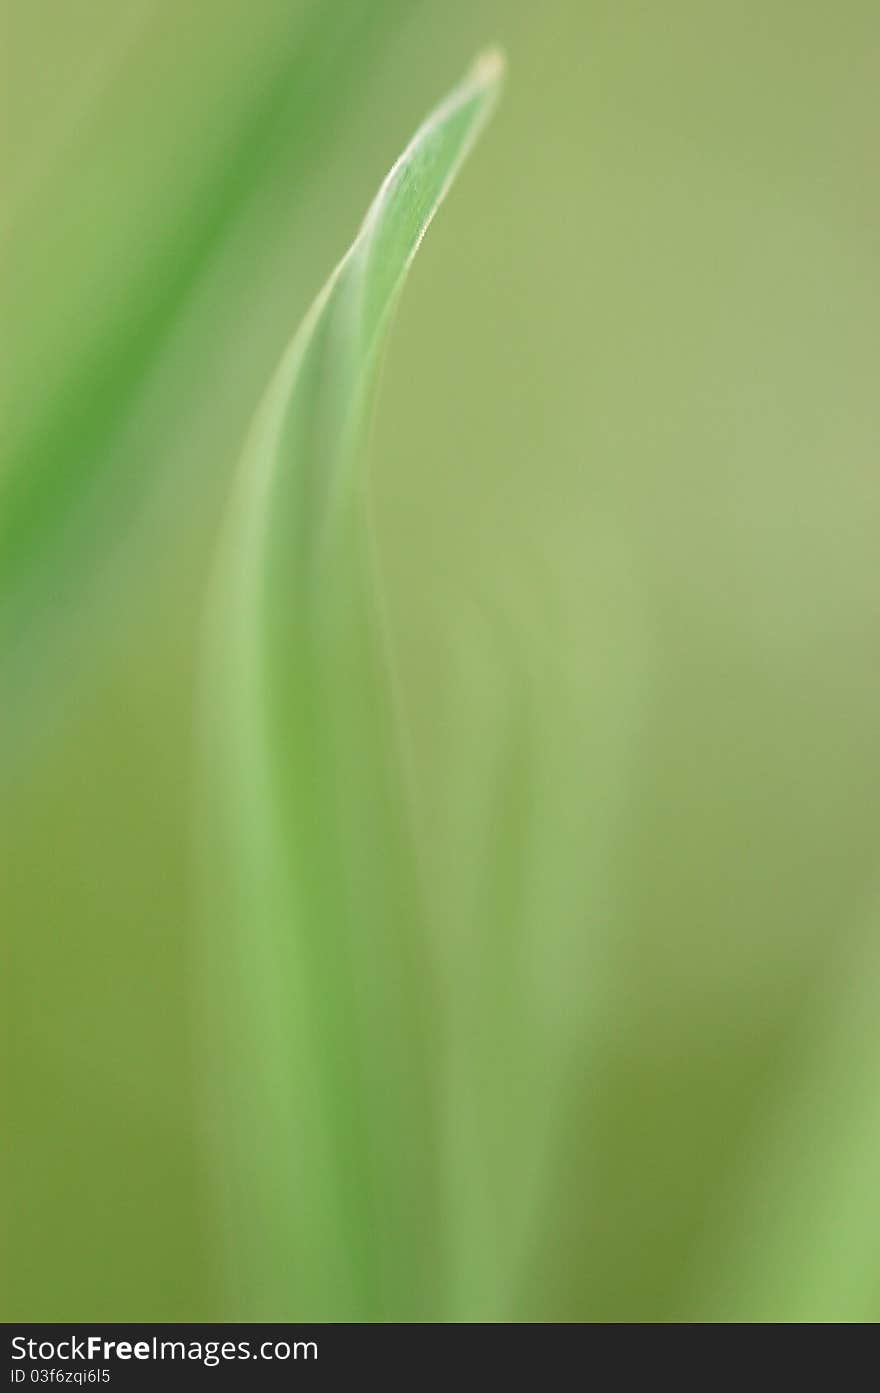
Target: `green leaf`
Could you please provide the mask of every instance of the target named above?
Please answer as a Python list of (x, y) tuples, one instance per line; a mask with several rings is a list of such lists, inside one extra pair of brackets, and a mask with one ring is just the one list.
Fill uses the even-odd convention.
[(211, 1112), (211, 1146), (221, 1154), (237, 1318), (417, 1318), (435, 1311), (443, 1273), (443, 1202), (438, 1173), (438, 1030), (432, 992), (431, 951), (415, 863), (403, 717), (396, 703), (371, 540), (364, 447), (381, 352), (395, 304), (423, 234), (495, 103), (503, 64), (495, 53), (486, 55), (424, 123), (387, 177), (357, 237), (299, 328), (262, 403), (241, 463), (218, 566), (206, 691), (211, 713), (206, 1002), (211, 1068), (218, 1083)]
[[(125, 561), (108, 580), (108, 568), (120, 552), (128, 563), (167, 477), (168, 433), (176, 418), (173, 391), (156, 392), (156, 378), (170, 378), (166, 364), (186, 343), (187, 306), (234, 242), (262, 188), (284, 179), (292, 207), (307, 197), (307, 177), (327, 153), (328, 137), (366, 69), (363, 55), (398, 25), (405, 0), (351, 0), (345, 6), (286, 4), (258, 19), (226, 1), (196, 44), (197, 69), (180, 59), (180, 6), (162, 1), (140, 42), (129, 52), (95, 47), (97, 122), (71, 119), (62, 167), (44, 169), (25, 138), (14, 166), (1, 225), (5, 337), (17, 350), (4, 361), (3, 410), (0, 414), (0, 635), (4, 680), (4, 741), (14, 750), (36, 702), (51, 708), (59, 682), (51, 677), (72, 645), (70, 614), (79, 617), (90, 641), (103, 631), (100, 598), (114, 591)], [(249, 278), (245, 255), (240, 272), (227, 261), (221, 289), (194, 318), (199, 327), (234, 293), (228, 279)], [(63, 89), (44, 114), (64, 124), (64, 104), (73, 94)], [(156, 73), (164, 74), (163, 103), (155, 104)], [(32, 185), (35, 196), (14, 198), (15, 185)], [(187, 469), (196, 472), (200, 457), (190, 448)], [(190, 392), (184, 409), (192, 413), (196, 394)], [(71, 74), (81, 65), (68, 53)], [(202, 479), (201, 501), (211, 503)]]

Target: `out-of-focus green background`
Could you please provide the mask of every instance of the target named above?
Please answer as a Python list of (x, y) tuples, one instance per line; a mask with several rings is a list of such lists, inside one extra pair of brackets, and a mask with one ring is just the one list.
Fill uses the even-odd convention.
[(17, 1320), (236, 1319), (204, 1139), (205, 1064), (198, 1009), (205, 969), (195, 859), (203, 608), (217, 526), (248, 422), (281, 350), (418, 120), (489, 40), (506, 49), (510, 76), (501, 109), (419, 255), (392, 340), (372, 449), (377, 531), (403, 691), (413, 728), (419, 834), (433, 910), (447, 1045), (435, 1061), (449, 1109), (442, 1153), (449, 1241), (427, 1319), (870, 1321), (880, 1317), (880, 955), (877, 876), (880, 817), (880, 648), (878, 644), (880, 207), (877, 161), (880, 13), (872, 0), (666, 0), (211, 0), (7, 0), (4, 6), (2, 492), (4, 1318)]

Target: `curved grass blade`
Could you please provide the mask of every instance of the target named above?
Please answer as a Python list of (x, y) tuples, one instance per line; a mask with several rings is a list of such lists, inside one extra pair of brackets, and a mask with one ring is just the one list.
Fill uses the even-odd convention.
[(230, 1318), (413, 1319), (435, 1316), (444, 1264), (435, 1135), (436, 1030), (431, 995), (432, 976), (406, 808), (399, 732), (384, 649), (367, 508), (364, 445), (383, 342), (402, 284), (425, 230), (495, 103), (503, 65), (495, 54), (484, 57), (426, 121), (388, 175), (353, 244), (303, 322), (269, 387), (245, 450), (221, 555), (213, 630), (210, 684), (214, 827), (219, 816), (223, 841), (213, 844), (211, 938), (211, 994), (223, 1043), (222, 1087), (215, 1097), (213, 1147), (223, 1156), (227, 1231), (235, 1282)]
[[(247, 89), (245, 53), (236, 54), (236, 29), (218, 15), (205, 78), (171, 85), (166, 115), (156, 128), (142, 129), (138, 101), (153, 100), (154, 68), (164, 68), (167, 44), (185, 75), (178, 7), (165, 4), (157, 10), (153, 45), (103, 78), (113, 99), (95, 137), (74, 128), (69, 177), (44, 181), (35, 211), (10, 218), (15, 232), (1, 259), (12, 295), (5, 340), (18, 346), (14, 375), (5, 371), (3, 409), (0, 413), (0, 636), (5, 684), (3, 745), (14, 751), (35, 701), (51, 704), (71, 632), (70, 614), (82, 614), (84, 630), (102, 630), (92, 614), (97, 598), (116, 587), (106, 574), (122, 534), (130, 535), (157, 487), (161, 448), (148, 469), (133, 467), (124, 445), (142, 413), (154, 422), (157, 404), (139, 405), (139, 395), (181, 336), (185, 305), (226, 244), (261, 183), (274, 176), (301, 184), (315, 166), (363, 67), (363, 54), (398, 24), (403, 0), (353, 0), (343, 8), (323, 4), (291, 7), (288, 19), (262, 42), (275, 53), (266, 77)], [(88, 191), (105, 187), (115, 193), (105, 223), (96, 226)], [(173, 428), (176, 397), (158, 407)], [(261, 54), (258, 23), (246, 52)], [(211, 131), (225, 107), (225, 137)], [(183, 148), (169, 133), (178, 127), (186, 131)], [(120, 253), (134, 237), (142, 252)], [(78, 246), (79, 229), (88, 229), (88, 241)]]

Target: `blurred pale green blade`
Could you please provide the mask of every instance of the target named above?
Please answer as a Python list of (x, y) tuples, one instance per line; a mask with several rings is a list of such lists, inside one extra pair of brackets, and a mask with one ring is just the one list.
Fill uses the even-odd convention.
[(219, 564), (208, 682), (214, 785), (208, 823), (221, 837), (208, 839), (209, 1035), (222, 1066), (212, 1145), (221, 1154), (235, 1303), (240, 1317), (413, 1318), (435, 1313), (443, 1264), (437, 1159), (432, 987), (405, 792), (405, 759), (388, 674), (366, 506), (365, 435), (385, 330), (409, 265), (428, 225), (495, 102), (502, 61), (487, 55), (424, 123), (382, 186), (357, 238), (298, 331), (265, 398), (243, 457)]
[[(20, 3), (11, 8), (9, 46), (25, 76), (10, 86), (11, 113), (22, 128), (21, 148), (4, 151), (9, 188), (0, 219), (4, 337), (0, 397), (0, 636), (10, 697), (27, 708), (35, 681), (47, 682), (39, 663), (68, 616), (89, 600), (88, 588), (121, 538), (138, 524), (161, 482), (161, 454), (138, 471), (132, 451), (117, 450), (117, 442), (143, 407), (142, 395), (156, 365), (178, 340), (184, 311), (243, 212), (276, 176), (299, 189), (326, 149), (328, 132), (366, 69), (365, 52), (400, 21), (407, 0), (354, 0), (341, 11), (327, 0), (275, 0), (250, 8), (219, 0), (206, 26), (204, 6), (137, 0), (122, 14), (98, 0), (91, 46), (72, 47), (66, 6), (54, 6), (51, 25)], [(83, 68), (37, 115), (35, 93), (53, 72), (53, 50), (45, 31), (57, 27), (55, 62)]]

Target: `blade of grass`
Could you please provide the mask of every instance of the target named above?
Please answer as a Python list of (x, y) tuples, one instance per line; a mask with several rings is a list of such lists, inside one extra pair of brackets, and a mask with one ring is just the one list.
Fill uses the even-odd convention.
[[(321, 4), (306, 8), (299, 23), (293, 10), (269, 78), (257, 84), (217, 153), (193, 117), (194, 135), (183, 122), (182, 151), (199, 176), (158, 184), (144, 207), (155, 221), (145, 255), (122, 259), (113, 252), (123, 218), (131, 221), (159, 175), (151, 172), (163, 148), (156, 134), (144, 132), (143, 154), (131, 130), (135, 117), (118, 95), (128, 85), (142, 102), (143, 76), (124, 67), (112, 80), (118, 106), (109, 107), (125, 133), (128, 169), (143, 161), (146, 172), (132, 185), (120, 171), (109, 117), (98, 154), (86, 146), (67, 162), (84, 166), (76, 185), (46, 183), (38, 221), (17, 229), (14, 241), (22, 266), (7, 288), (17, 309), (8, 321), (27, 330), (21, 382), (10, 396), (0, 429), (0, 636), (11, 703), (28, 709), (41, 656), (65, 631), (65, 619), (75, 601), (81, 604), (120, 531), (128, 530), (156, 475), (132, 475), (114, 458), (113, 445), (136, 411), (139, 392), (175, 333), (182, 310), (229, 231), (283, 150), (285, 177), (302, 181), (311, 171), (363, 68), (363, 50), (401, 20), (402, 0), (383, 0), (382, 6), (355, 0), (343, 10)], [(89, 204), (80, 205), (79, 185), (118, 188), (114, 210), (77, 259), (55, 298), (48, 296), (52, 324), (36, 334), (23, 307), (49, 268), (56, 277), (66, 262), (59, 248), (81, 223), (90, 225)], [(108, 255), (118, 279), (102, 297)], [(48, 353), (57, 332), (68, 350)], [(60, 591), (69, 598), (63, 608), (53, 602)], [(80, 300), (92, 306), (88, 317), (79, 312)], [(162, 24), (178, 22), (173, 10)], [(28, 367), (36, 351), (40, 368)], [(42, 363), (49, 353), (51, 373)]]
[(486, 55), (423, 124), (382, 185), (359, 233), (294, 337), (261, 406), (242, 459), (218, 566), (208, 683), (213, 782), (209, 823), (221, 828), (210, 867), (212, 976), (208, 988), (224, 1046), (212, 1144), (226, 1158), (223, 1176), (234, 1312), (241, 1318), (421, 1318), (437, 1312), (436, 1286), (442, 1266), (431, 1053), (436, 1046), (430, 967), (405, 803), (399, 729), (389, 681), (369, 523), (364, 446), (382, 346), (405, 276), (426, 229), (495, 103), (503, 63)]

